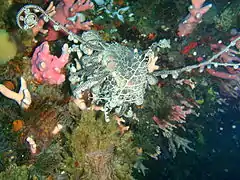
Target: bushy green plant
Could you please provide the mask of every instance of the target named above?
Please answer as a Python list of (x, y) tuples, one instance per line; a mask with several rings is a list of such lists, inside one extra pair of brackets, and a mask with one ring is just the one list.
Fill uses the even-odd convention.
[(57, 171), (57, 170), (60, 166), (62, 159), (60, 152), (61, 152), (61, 148), (58, 143), (53, 143), (52, 145), (38, 155), (37, 154), (36, 161), (32, 167), (31, 168), (31, 175), (39, 178), (46, 177), (50, 175), (55, 175)]
[(22, 166), (17, 166), (16, 164), (12, 164), (6, 171), (0, 173), (0, 179), (3, 180), (25, 180), (29, 179), (29, 172), (28, 167), (24, 165)]
[(86, 111), (81, 113), (82, 114), (77, 127), (73, 130), (72, 134), (68, 134), (69, 146), (69, 150), (71, 151), (72, 157), (67, 160), (65, 164), (68, 164), (68, 171), (73, 179), (77, 178), (84, 179), (100, 180), (102, 179), (108, 180), (113, 179), (126, 180), (131, 179), (132, 168), (136, 158), (135, 148), (133, 147), (132, 140), (132, 133), (128, 132), (121, 136), (117, 127), (116, 121), (112, 119), (109, 123), (106, 123), (102, 113), (98, 113), (91, 111)]

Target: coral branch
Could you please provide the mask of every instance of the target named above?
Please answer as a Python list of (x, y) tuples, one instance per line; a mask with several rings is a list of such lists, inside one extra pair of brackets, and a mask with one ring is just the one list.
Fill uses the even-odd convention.
[(180, 73), (185, 72), (189, 72), (194, 69), (200, 68), (200, 70), (204, 70), (205, 67), (208, 66), (211, 68), (210, 66), (218, 67), (220, 66), (225, 67), (236, 67), (236, 70), (240, 65), (240, 63), (233, 62), (229, 63), (214, 62), (214, 60), (218, 59), (222, 54), (230, 50), (231, 52), (230, 48), (236, 45), (237, 41), (238, 43), (240, 39), (240, 36), (235, 39), (231, 41), (231, 43), (227, 46), (226, 46), (217, 53), (215, 54), (209, 59), (208, 60), (195, 65), (192, 65), (177, 69), (173, 70), (162, 70), (153, 72), (154, 75), (156, 76), (160, 76), (164, 79), (165, 78), (169, 76), (167, 75), (172, 75), (173, 78), (177, 78)]
[[(44, 19), (42, 18), (40, 18), (37, 23), (37, 25), (36, 25), (32, 28), (32, 32), (34, 37), (39, 33), (40, 32), (44, 34), (47, 34), (48, 30), (44, 29), (43, 28), (43, 27), (45, 23)], [(55, 9), (55, 5), (54, 7), (53, 2), (51, 2), (45, 12), (46, 12), (46, 14), (50, 17), (54, 16), (56, 12)], [(34, 38), (33, 40), (36, 44), (37, 40)]]
[(197, 24), (201, 23), (202, 19), (202, 17), (212, 6), (212, 4), (211, 4), (204, 6), (203, 7), (203, 2), (204, 4), (205, 0), (192, 0), (192, 4), (189, 8), (189, 14), (182, 23), (179, 24), (178, 32), (178, 36), (185, 36), (191, 34), (195, 28), (196, 28)]
[[(53, 17), (54, 20), (58, 23), (64, 26), (69, 30), (70, 30), (74, 33), (78, 33), (81, 30), (90, 30), (93, 24), (90, 20), (90, 22), (84, 22), (85, 20), (85, 16), (78, 12), (82, 12), (91, 9), (95, 8), (94, 7), (93, 3), (89, 0), (79, 0), (75, 2), (76, 1), (70, 0), (66, 0), (64, 1), (59, 3), (56, 7), (56, 13)], [(52, 25), (48, 28), (48, 34), (46, 38), (44, 38), (48, 41), (53, 41), (59, 38), (59, 32), (61, 32), (61, 34), (66, 34), (66, 32), (65, 31), (57, 31), (55, 30), (56, 26), (57, 25), (53, 23), (49, 23)]]

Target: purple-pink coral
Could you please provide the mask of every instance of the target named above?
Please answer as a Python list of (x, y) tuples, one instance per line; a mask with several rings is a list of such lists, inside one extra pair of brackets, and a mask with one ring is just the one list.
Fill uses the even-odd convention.
[(49, 45), (47, 41), (45, 41), (39, 46), (35, 49), (32, 59), (32, 73), (37, 81), (42, 83), (55, 84), (60, 84), (64, 82), (65, 80), (65, 75), (61, 73), (61, 69), (68, 63), (69, 55), (68, 50), (68, 46), (69, 45), (65, 44), (62, 49), (62, 54), (58, 59), (58, 57), (51, 54), (50, 55)]
[[(85, 16), (79, 12), (82, 12), (94, 8), (94, 4), (89, 0), (61, 0), (57, 5), (55, 8), (51, 2), (47, 10), (47, 13), (49, 11), (53, 19), (58, 23), (64, 26), (69, 30), (74, 33), (78, 33), (81, 30), (90, 30), (92, 25), (93, 25), (92, 21), (85, 21)], [(53, 41), (58, 39), (60, 34), (64, 35), (67, 33), (61, 30), (59, 31), (54, 30), (54, 25), (51, 21), (47, 31), (43, 29), (44, 23), (43, 19), (38, 20), (38, 24), (34, 27), (32, 29), (34, 36), (35, 36), (40, 32), (47, 34), (45, 40), (49, 41)]]
[(198, 24), (202, 21), (202, 17), (212, 6), (212, 4), (207, 4), (209, 5), (203, 6), (205, 0), (192, 0), (192, 4), (189, 8), (189, 14), (182, 23), (179, 24), (178, 31), (178, 36), (185, 36), (191, 34)]

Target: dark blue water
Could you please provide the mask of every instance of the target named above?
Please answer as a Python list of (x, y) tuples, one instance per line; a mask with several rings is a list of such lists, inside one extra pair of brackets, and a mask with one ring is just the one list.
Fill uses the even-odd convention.
[(196, 152), (179, 153), (175, 159), (161, 159), (158, 161), (152, 161), (146, 162), (146, 166), (150, 169), (148, 172), (147, 176), (142, 179), (161, 180), (207, 180), (240, 180), (240, 174), (239, 166), (240, 158), (240, 113), (238, 109), (238, 100), (234, 100), (228, 105), (221, 106), (221, 108), (225, 109), (225, 112), (219, 112), (212, 117), (208, 117), (208, 119), (203, 119), (202, 120), (200, 116), (200, 120), (205, 121), (203, 135), (204, 135), (205, 143), (200, 146), (196, 144)]

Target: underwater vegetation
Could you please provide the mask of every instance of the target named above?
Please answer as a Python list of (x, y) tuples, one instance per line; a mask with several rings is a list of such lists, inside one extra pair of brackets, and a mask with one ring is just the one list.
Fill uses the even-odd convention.
[(66, 158), (66, 162), (67, 166), (66, 171), (72, 173), (72, 179), (132, 179), (132, 171), (133, 165), (136, 159), (136, 149), (133, 145), (133, 138), (131, 132), (127, 132), (123, 135), (121, 135), (114, 121), (110, 121), (107, 127), (105, 125), (104, 117), (102, 113), (97, 113), (93, 111), (83, 112), (80, 119), (78, 121), (78, 125), (69, 136), (68, 134), (67, 137), (69, 143), (67, 148), (71, 155), (71, 158)]
[[(0, 5), (0, 105), (0, 180), (10, 179), (33, 180), (74, 180), (78, 179), (95, 180), (126, 180), (147, 178), (151, 171), (148, 165), (150, 161), (158, 162), (165, 161), (180, 162), (178, 154), (193, 154), (203, 150), (208, 141), (204, 129), (210, 121), (210, 117), (224, 111), (224, 107), (215, 109), (216, 105), (228, 104), (229, 99), (239, 98), (240, 37), (239, 24), (239, 2), (233, 2), (217, 11), (216, 4), (203, 0), (187, 2), (182, 0), (178, 1), (156, 0), (151, 2), (126, 0), (62, 0), (58, 1), (40, 0), (27, 1), (23, 0), (11, 0)], [(209, 16), (214, 18), (214, 21), (208, 21)]]

